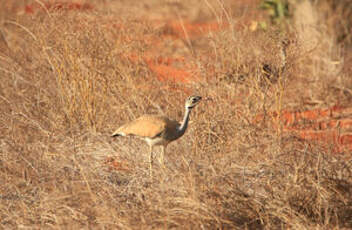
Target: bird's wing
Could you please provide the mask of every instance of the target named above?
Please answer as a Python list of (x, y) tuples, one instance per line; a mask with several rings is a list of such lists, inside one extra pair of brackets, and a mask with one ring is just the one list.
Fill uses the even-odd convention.
[(148, 137), (152, 138), (161, 134), (166, 128), (173, 127), (175, 122), (171, 121), (167, 118), (162, 116), (145, 115), (141, 117), (122, 126), (114, 132), (113, 136), (116, 135), (124, 135), (122, 136), (134, 135), (144, 137)]

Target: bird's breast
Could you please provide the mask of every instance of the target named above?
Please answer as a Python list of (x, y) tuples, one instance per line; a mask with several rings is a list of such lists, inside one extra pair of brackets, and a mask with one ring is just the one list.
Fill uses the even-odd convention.
[(156, 145), (166, 145), (171, 141), (166, 139), (165, 139), (162, 137), (156, 137), (152, 139), (150, 138), (145, 138), (145, 140), (148, 144), (149, 145), (151, 146)]

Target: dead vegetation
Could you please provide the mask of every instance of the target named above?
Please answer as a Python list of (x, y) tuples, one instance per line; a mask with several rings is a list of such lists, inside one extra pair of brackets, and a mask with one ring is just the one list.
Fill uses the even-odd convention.
[[(293, 133), (283, 132), (281, 120), (269, 115), (274, 110), (279, 114), (284, 109), (300, 110), (336, 105), (351, 106), (351, 68), (345, 68), (345, 53), (328, 23), (320, 20), (312, 33), (314, 44), (305, 44), (306, 35), (293, 24), (285, 32), (274, 29), (250, 31), (248, 21), (259, 20), (254, 14), (256, 1), (238, 1), (238, 5), (225, 1), (162, 1), (147, 1), (145, 5), (105, 1), (91, 1), (92, 10), (43, 10), (18, 14), (29, 1), (1, 6), (0, 60), (0, 227), (7, 229), (23, 228), (114, 229), (336, 229), (352, 228), (352, 159), (349, 151), (336, 154), (330, 144), (303, 141)], [(191, 124), (184, 137), (169, 146), (164, 169), (155, 164), (153, 178), (148, 176), (147, 147), (143, 142), (133, 139), (111, 140), (109, 136), (118, 126), (145, 113), (163, 113), (181, 120), (184, 100), (189, 94), (198, 94), (210, 99), (201, 103), (191, 116)], [(159, 81), (144, 59), (146, 54), (155, 54), (155, 62), (162, 56), (185, 57), (186, 62), (196, 63), (197, 67), (191, 74), (199, 76), (202, 80), (189, 84)], [(186, 33), (182, 38), (169, 37), (162, 33), (163, 29), (148, 22), (148, 17), (154, 22), (164, 18), (175, 19), (183, 25), (189, 21), (214, 21), (227, 24), (229, 28), (196, 37)], [(259, 113), (267, 118), (259, 123), (253, 122)], [(333, 17), (329, 8), (323, 5), (320, 9)], [(160, 43), (153, 43), (159, 36), (166, 36)], [(346, 36), (344, 47), (351, 47)]]

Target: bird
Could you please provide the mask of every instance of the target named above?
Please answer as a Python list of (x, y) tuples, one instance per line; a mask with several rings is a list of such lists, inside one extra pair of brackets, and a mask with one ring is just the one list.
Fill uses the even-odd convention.
[(185, 112), (184, 117), (182, 122), (180, 123), (175, 120), (172, 120), (165, 116), (157, 115), (144, 115), (119, 127), (110, 137), (127, 136), (135, 136), (140, 138), (144, 140), (149, 146), (149, 163), (150, 175), (152, 175), (153, 153), (153, 147), (158, 145), (162, 147), (162, 150), (160, 162), (164, 167), (164, 156), (166, 149), (167, 145), (171, 142), (176, 140), (183, 136), (188, 126), (191, 110), (201, 101), (202, 97), (200, 96), (189, 96), (185, 102)]

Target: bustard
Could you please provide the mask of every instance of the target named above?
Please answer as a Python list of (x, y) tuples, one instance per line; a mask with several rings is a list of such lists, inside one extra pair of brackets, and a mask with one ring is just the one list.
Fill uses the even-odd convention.
[(112, 137), (121, 136), (137, 136), (145, 140), (149, 146), (149, 162), (150, 173), (152, 176), (153, 152), (153, 147), (157, 145), (161, 145), (162, 147), (161, 159), (160, 161), (163, 166), (165, 150), (168, 144), (173, 141), (181, 137), (185, 132), (187, 128), (191, 110), (203, 99), (199, 96), (191, 96), (187, 98), (185, 105), (185, 114), (182, 123), (178, 123), (178, 122), (174, 120), (170, 120), (168, 117), (155, 115), (144, 115), (122, 126), (115, 131), (112, 135)]

